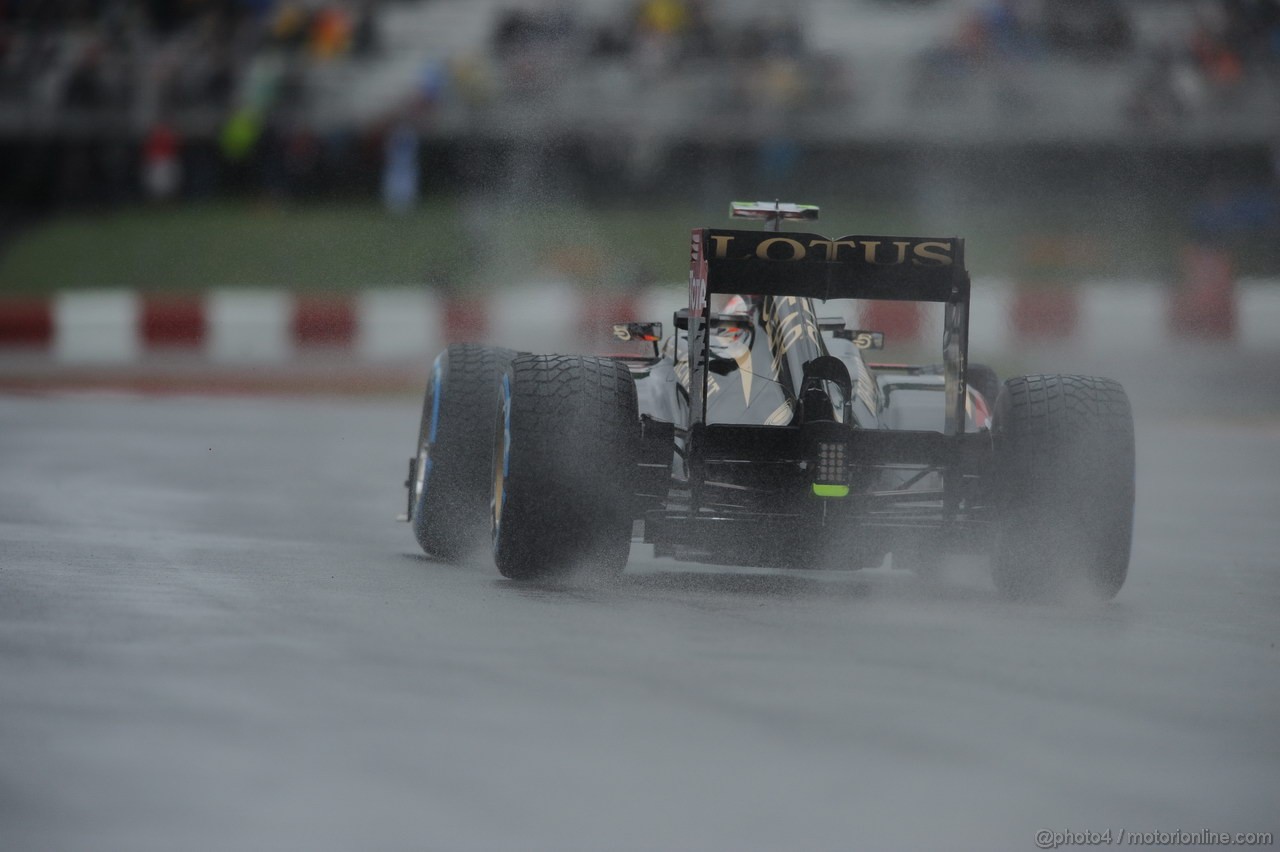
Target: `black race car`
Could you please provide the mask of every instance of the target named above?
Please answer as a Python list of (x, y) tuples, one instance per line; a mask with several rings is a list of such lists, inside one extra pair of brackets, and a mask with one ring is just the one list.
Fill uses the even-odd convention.
[[(962, 239), (782, 233), (783, 220), (817, 218), (817, 207), (771, 203), (734, 203), (733, 216), (764, 219), (765, 231), (698, 229), (691, 232), (689, 306), (675, 313), (673, 333), (663, 338), (660, 322), (616, 324), (615, 337), (647, 347), (645, 352), (607, 357), (528, 354), (473, 344), (452, 345), (435, 360), (408, 480), (408, 517), (425, 552), (449, 560), (490, 551), (502, 575), (516, 579), (541, 578), (571, 570), (620, 571), (637, 534), (660, 556), (722, 564), (813, 568), (877, 566), (891, 552), (893, 565), (928, 572), (950, 551), (989, 552), (997, 588), (1010, 597), (1041, 597), (1079, 586), (1104, 599), (1116, 595), (1127, 577), (1134, 505), (1134, 435), (1130, 406), (1122, 386), (1108, 378), (1033, 374), (998, 383), (993, 370), (967, 363), (970, 287)], [(884, 337), (821, 312), (815, 305), (843, 299), (908, 300), (941, 303), (944, 314), (941, 364), (926, 367), (868, 363), (863, 353), (880, 348)]]

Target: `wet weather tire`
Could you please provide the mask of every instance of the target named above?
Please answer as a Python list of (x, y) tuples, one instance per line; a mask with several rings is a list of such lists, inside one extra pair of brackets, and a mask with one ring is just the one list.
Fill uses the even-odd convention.
[(626, 365), (604, 357), (522, 355), (514, 360), (500, 383), (493, 477), (492, 526), (495, 561), (502, 575), (514, 579), (538, 579), (577, 569), (609, 574), (621, 571), (628, 559), (632, 526), (632, 494), (639, 452), (639, 427), (636, 388)]
[(414, 534), (425, 553), (452, 562), (487, 547), (489, 540), (489, 506), (494, 423), (497, 415), (497, 402), (493, 389), (515, 353), (511, 350), (474, 344), (454, 344), (436, 358), (425, 396), (417, 444), (418, 452), (411, 486), (410, 513)]
[(1124, 388), (1110, 379), (1079, 376), (1038, 375), (1008, 379), (998, 400), (993, 422), (997, 445), (996, 480), (1001, 517), (993, 563), (993, 578), (1000, 593), (1012, 598), (1054, 598), (1081, 586), (1095, 597), (1109, 599), (1116, 595), (1126, 579), (1130, 555), (1135, 493), (1133, 418)]

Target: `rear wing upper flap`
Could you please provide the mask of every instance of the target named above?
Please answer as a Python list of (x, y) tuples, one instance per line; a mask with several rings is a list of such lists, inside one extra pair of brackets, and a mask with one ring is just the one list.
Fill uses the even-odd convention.
[(964, 268), (964, 239), (957, 238), (848, 235), (833, 239), (817, 234), (790, 232), (786, 233), (703, 228), (692, 231), (691, 278), (698, 293), (692, 301), (711, 293), (749, 293), (759, 295), (794, 295), (822, 299), (848, 298), (952, 302), (968, 299), (969, 280)]

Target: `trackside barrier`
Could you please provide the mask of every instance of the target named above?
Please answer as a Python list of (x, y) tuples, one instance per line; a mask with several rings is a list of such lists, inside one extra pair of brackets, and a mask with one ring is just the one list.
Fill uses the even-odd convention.
[(99, 291), (70, 291), (58, 294), (53, 303), (54, 327), (53, 352), (56, 359), (63, 362), (96, 361), (106, 363), (127, 363), (137, 360), (142, 351), (141, 328), (141, 300), (135, 292), (124, 290), (103, 290)]
[[(372, 289), (345, 294), (314, 296), (269, 289), (217, 289), (191, 296), (158, 296), (123, 290), (66, 291), (48, 299), (0, 297), (0, 353), (37, 353), (58, 363), (120, 365), (175, 353), (214, 364), (283, 364), (308, 352), (333, 351), (365, 364), (424, 360), (453, 341), (485, 341), (530, 351), (607, 351), (612, 323), (634, 319), (661, 320), (669, 331), (673, 312), (687, 303), (684, 286), (651, 287), (632, 293), (586, 292), (565, 282), (552, 281), (478, 296), (453, 296), (419, 288)], [(1088, 280), (1069, 290), (1019, 287), (1003, 279), (975, 279), (969, 332), (976, 352), (996, 353), (1040, 345), (1080, 345), (1102, 350), (1131, 351), (1205, 340), (1247, 349), (1280, 349), (1280, 279), (1229, 280), (1220, 259), (1197, 256), (1189, 260), (1187, 287), (1171, 287), (1151, 282)], [(852, 323), (886, 332), (890, 344), (916, 342), (933, 345), (941, 331), (937, 322), (921, 312), (886, 314), (884, 301), (819, 307), (825, 315), (841, 313)]]
[(1236, 334), (1238, 316), (1235, 280), (1231, 255), (1226, 250), (1202, 246), (1191, 246), (1183, 251), (1182, 278), (1170, 303), (1170, 327), (1175, 333), (1186, 337), (1207, 340), (1231, 340)]
[(1013, 297), (1011, 319), (1015, 336), (1019, 343), (1050, 342), (1069, 341), (1077, 335), (1080, 310), (1079, 290), (1072, 288), (1019, 287)]

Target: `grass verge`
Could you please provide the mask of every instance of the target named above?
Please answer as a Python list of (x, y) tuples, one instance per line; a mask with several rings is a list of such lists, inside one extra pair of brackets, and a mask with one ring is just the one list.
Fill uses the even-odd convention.
[[(432, 198), (408, 215), (392, 216), (374, 203), (288, 205), (247, 202), (131, 207), (95, 214), (68, 214), (46, 220), (22, 232), (0, 249), (0, 293), (40, 295), (63, 289), (116, 287), (169, 292), (199, 291), (214, 287), (268, 286), (300, 291), (334, 291), (423, 284), (460, 288), (491, 287), (543, 278), (567, 278), (587, 287), (623, 288), (646, 282), (680, 282), (686, 279), (688, 229), (700, 225), (732, 227), (723, 210), (674, 205), (615, 205), (601, 209), (556, 204), (524, 205), (494, 201), (465, 203), (453, 198)], [(1152, 228), (1121, 241), (1115, 228), (1089, 228), (1074, 222), (1039, 221), (1034, 227), (1007, 210), (975, 211), (962, 228), (907, 207), (835, 202), (813, 230), (835, 235), (850, 233), (960, 233), (969, 239), (968, 265), (975, 274), (996, 274), (1034, 281), (1045, 272), (1032, 249), (1048, 240), (1060, 245), (1053, 275), (1167, 275), (1177, 255), (1177, 243), (1164, 228)], [(1087, 259), (1069, 248), (1077, 243), (1096, 246)]]

